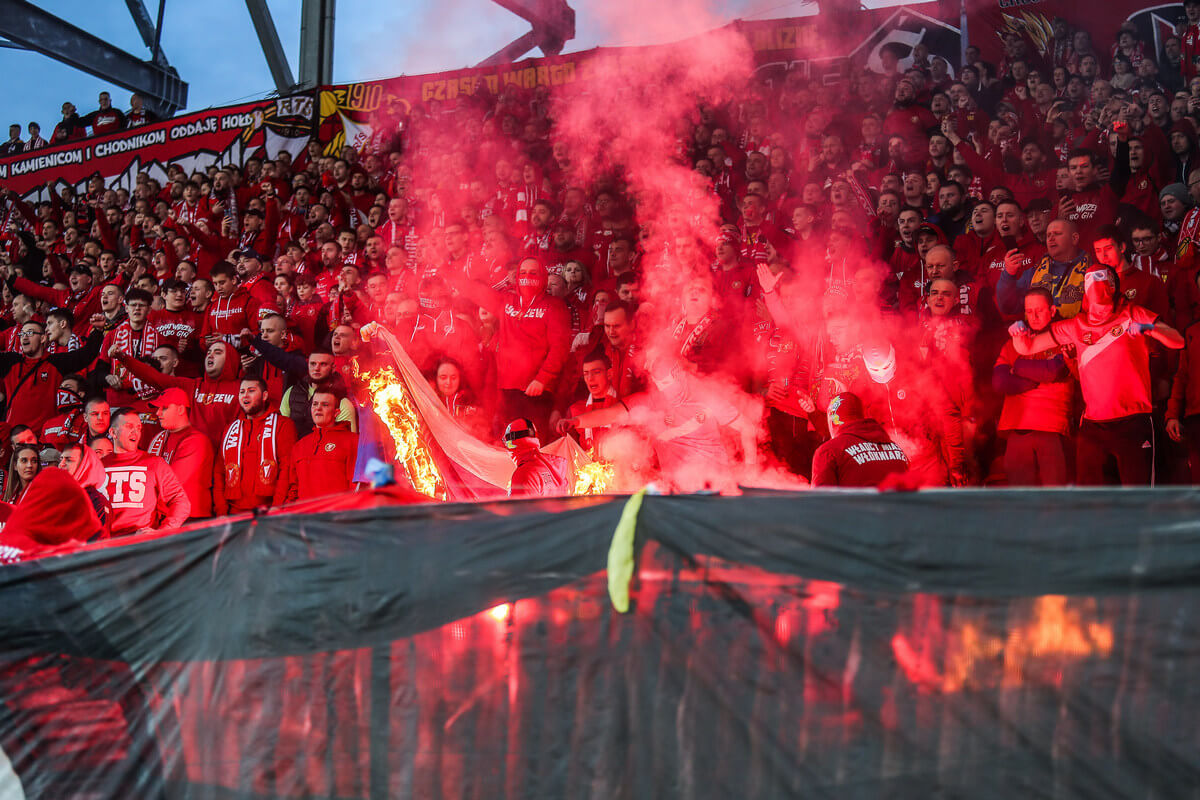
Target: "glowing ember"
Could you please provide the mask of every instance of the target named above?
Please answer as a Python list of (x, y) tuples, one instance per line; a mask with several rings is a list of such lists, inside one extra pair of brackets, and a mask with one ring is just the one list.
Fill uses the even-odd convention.
[(368, 388), (374, 403), (375, 412), (391, 433), (396, 452), (395, 461), (405, 469), (414, 488), (432, 498), (443, 500), (447, 497), (445, 483), (421, 434), (422, 426), (420, 417), (405, 388), (390, 367), (366, 375)]
[[(576, 480), (573, 492), (574, 495), (591, 495), (604, 493), (613, 480), (614, 472), (612, 464), (607, 462), (596, 460), (591, 460), (587, 463), (579, 466), (576, 472)], [(593, 453), (589, 452), (589, 457), (593, 457)]]

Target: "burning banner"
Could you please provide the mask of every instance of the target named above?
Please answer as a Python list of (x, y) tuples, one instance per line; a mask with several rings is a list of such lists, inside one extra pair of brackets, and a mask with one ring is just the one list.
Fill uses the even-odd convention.
[[(374, 411), (390, 433), (394, 449), (396, 465), (403, 470), (414, 488), (432, 498), (440, 500), (461, 500), (499, 497), (506, 493), (514, 470), (513, 460), (504, 448), (481, 441), (466, 430), (449, 414), (398, 339), (383, 326), (372, 323), (362, 329), (363, 340), (378, 338), (386, 347), (398, 369), (385, 368), (368, 376), (367, 386), (374, 403)], [(611, 467), (594, 461), (571, 437), (562, 437), (544, 446), (542, 452), (565, 461), (568, 469), (567, 484), (574, 494), (600, 494), (608, 489), (613, 476)]]

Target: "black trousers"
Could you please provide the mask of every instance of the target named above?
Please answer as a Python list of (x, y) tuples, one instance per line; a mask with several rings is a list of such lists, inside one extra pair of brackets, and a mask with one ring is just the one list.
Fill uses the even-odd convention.
[(1104, 485), (1112, 483), (1105, 470), (1115, 464), (1120, 485), (1154, 485), (1155, 430), (1150, 414), (1139, 414), (1101, 422), (1084, 419), (1081, 424), (1077, 441), (1077, 485)]

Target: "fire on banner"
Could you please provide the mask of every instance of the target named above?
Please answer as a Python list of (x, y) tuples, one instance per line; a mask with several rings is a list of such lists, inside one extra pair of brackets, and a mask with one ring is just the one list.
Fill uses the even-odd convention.
[(1192, 491), (1074, 491), (1025, 492), (821, 493), (645, 498), (635, 525), (639, 553), (629, 614), (614, 612), (604, 572), (610, 541), (626, 504), (621, 497), (378, 508), (365, 493), (361, 509), (240, 519), (151, 541), (89, 550), (0, 569), (0, 797), (275, 798), (776, 798), (1185, 796), (1200, 784), (1200, 757), (1194, 745), (1200, 662), (1200, 517)]

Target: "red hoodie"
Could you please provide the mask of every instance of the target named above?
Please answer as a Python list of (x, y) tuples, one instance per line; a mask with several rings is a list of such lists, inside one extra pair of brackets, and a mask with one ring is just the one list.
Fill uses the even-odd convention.
[(102, 528), (88, 495), (70, 474), (61, 469), (44, 469), (35, 476), (19, 505), (12, 510), (0, 534), (0, 564), (38, 557), (43, 552), (74, 541), (83, 542), (98, 536)]
[(291, 473), (287, 500), (307, 499), (351, 490), (354, 486), (353, 476), (357, 458), (358, 434), (350, 431), (345, 424), (336, 423), (328, 428), (314, 427), (313, 431), (296, 442), (291, 454)]
[(240, 287), (227, 297), (214, 295), (206, 311), (201, 330), (201, 339), (211, 335), (219, 335), (232, 344), (245, 328), (255, 332), (258, 328), (259, 312), (257, 300), (249, 293)]
[(982, 238), (973, 231), (968, 231), (958, 236), (954, 241), (953, 251), (962, 262), (965, 269), (975, 280), (984, 281), (990, 286), (994, 288), (999, 278), (999, 270), (1003, 269), (1004, 256), (1007, 251), (1002, 242), (998, 231), (994, 230), (987, 238)]
[(524, 391), (533, 380), (541, 382), (548, 391), (553, 389), (569, 354), (570, 340), (569, 312), (562, 300), (542, 293), (526, 301), (516, 292), (499, 292), (476, 282), (455, 279), (452, 283), (462, 294), (498, 317), (497, 352), (503, 367), (498, 376), (498, 388)]
[(161, 457), (169, 466), (182, 485), (190, 503), (190, 518), (205, 518), (213, 515), (214, 506), (223, 506), (223, 483), (216, 468), (213, 443), (194, 427), (190, 426), (178, 431), (161, 431), (151, 441), (147, 449), (150, 454)]
[(879, 423), (872, 419), (864, 419), (844, 425), (837, 435), (817, 448), (813, 458), (812, 486), (853, 487), (866, 487), (877, 486), (890, 474), (907, 472), (909, 465), (907, 457), (902, 449), (892, 441)]
[(566, 482), (567, 466), (565, 459), (545, 454), (535, 447), (529, 446), (518, 451), (515, 455), (517, 465), (511, 477), (509, 495), (513, 497), (525, 497), (565, 495), (569, 493)]
[(237, 397), (240, 386), (239, 370), (240, 362), (237, 353), (226, 344), (222, 344), (226, 349), (226, 360), (221, 376), (214, 378), (204, 375), (199, 378), (166, 375), (124, 353), (119, 353), (114, 357), (125, 365), (133, 375), (148, 384), (160, 388), (177, 387), (182, 389), (194, 398), (192, 424), (216, 446), (225, 430), (239, 412)]
[(190, 514), (190, 502), (182, 485), (172, 470), (163, 459), (139, 450), (126, 453), (113, 453), (103, 460), (107, 478), (103, 490), (112, 505), (112, 536), (128, 535), (147, 527), (170, 529), (181, 526)]

